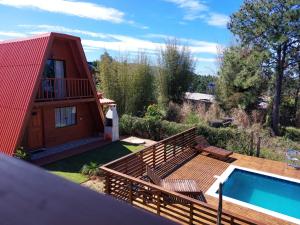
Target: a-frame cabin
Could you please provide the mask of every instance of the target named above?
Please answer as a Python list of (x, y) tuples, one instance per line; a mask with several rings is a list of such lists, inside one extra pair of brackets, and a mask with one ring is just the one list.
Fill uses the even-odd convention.
[(102, 137), (104, 116), (97, 94), (94, 82), (85, 57), (80, 38), (64, 34), (54, 33), (49, 33), (43, 35), (35, 36), (30, 38), (0, 42), (0, 152), (10, 155), (13, 155), (16, 149), (21, 146), (28, 151), (46, 150), (69, 143), (76, 145), (75, 141), (86, 143), (92, 140)]

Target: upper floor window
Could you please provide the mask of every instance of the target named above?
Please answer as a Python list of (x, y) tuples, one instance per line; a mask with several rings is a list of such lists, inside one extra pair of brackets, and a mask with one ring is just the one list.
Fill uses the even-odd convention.
[(43, 79), (42, 84), (43, 90), (45, 93), (45, 95), (49, 95), (54, 97), (57, 98), (61, 98), (65, 96), (65, 88), (66, 90), (64, 76), (65, 78), (65, 65), (64, 61), (60, 60), (58, 60), (48, 59), (45, 66), (43, 76), (46, 79)]
[(43, 74), (45, 78), (64, 78), (65, 76), (65, 62), (61, 60), (48, 59), (46, 62), (45, 69), (44, 67), (44, 72)]
[(55, 127), (58, 128), (74, 125), (76, 124), (76, 107), (74, 106), (70, 107), (55, 108)]

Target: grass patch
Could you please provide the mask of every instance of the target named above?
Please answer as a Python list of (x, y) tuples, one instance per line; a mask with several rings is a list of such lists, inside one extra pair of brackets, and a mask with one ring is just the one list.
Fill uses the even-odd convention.
[(92, 162), (96, 163), (100, 166), (111, 161), (131, 153), (139, 150), (143, 148), (143, 146), (139, 146), (127, 144), (123, 142), (118, 141), (110, 144), (106, 146), (77, 155), (46, 165), (44, 168), (52, 173), (77, 183), (81, 183), (89, 179), (87, 176), (80, 173), (80, 171), (83, 165)]

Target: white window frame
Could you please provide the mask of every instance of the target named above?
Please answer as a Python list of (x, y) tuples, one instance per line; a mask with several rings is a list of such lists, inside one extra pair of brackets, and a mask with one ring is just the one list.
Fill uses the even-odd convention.
[(55, 108), (55, 127), (57, 128), (61, 128), (76, 125), (77, 123), (77, 110), (76, 106), (70, 106), (66, 107), (63, 107)]

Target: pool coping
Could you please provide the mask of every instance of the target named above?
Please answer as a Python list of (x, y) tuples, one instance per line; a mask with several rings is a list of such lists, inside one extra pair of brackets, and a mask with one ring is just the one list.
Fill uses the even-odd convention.
[[(298, 183), (300, 184), (300, 180), (298, 179), (288, 177), (275, 174), (247, 168), (234, 165), (230, 165), (219, 177), (218, 175), (216, 180), (213, 184), (207, 191), (205, 194), (217, 198), (219, 197), (217, 193), (216, 193), (219, 188), (219, 182), (224, 183), (235, 169), (238, 169), (259, 174), (262, 175), (268, 176), (280, 179), (293, 182)], [(260, 212), (291, 222), (292, 222), (296, 224), (300, 224), (300, 219), (299, 219), (279, 213), (271, 210), (267, 209), (248, 203), (232, 198), (225, 196), (223, 196), (223, 200), (228, 201), (241, 206)]]

